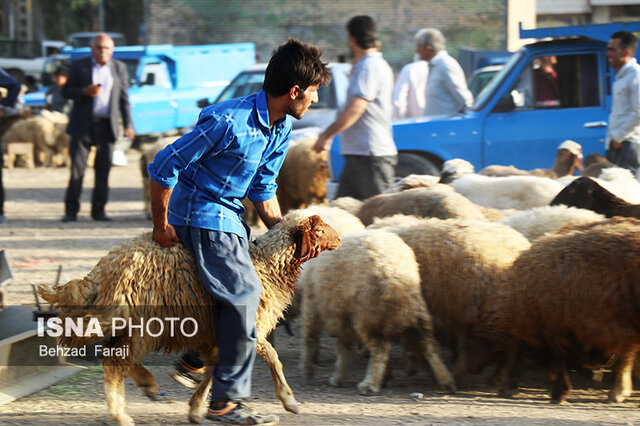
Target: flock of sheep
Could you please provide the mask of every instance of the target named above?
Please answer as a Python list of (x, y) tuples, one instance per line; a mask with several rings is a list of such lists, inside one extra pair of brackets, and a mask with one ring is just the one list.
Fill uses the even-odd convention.
[[(621, 402), (632, 393), (632, 373), (640, 374), (640, 222), (640, 182), (626, 170), (610, 167), (598, 171), (598, 177), (573, 178), (572, 174), (558, 175), (556, 166), (565, 161), (575, 164), (579, 153), (560, 145), (553, 178), (523, 174), (496, 177), (474, 172), (470, 164), (458, 159), (445, 163), (441, 178), (413, 175), (401, 180), (389, 192), (361, 202), (346, 197), (325, 203), (327, 160), (310, 151), (310, 141), (299, 141), (289, 153), (279, 180), (278, 196), (288, 211), (283, 222), (256, 239), (249, 250), (264, 288), (258, 315), (258, 350), (271, 369), (277, 397), (287, 411), (298, 412), (297, 402), (285, 379), (277, 353), (267, 338), (279, 321), (302, 317), (303, 332), (302, 367), (309, 378), (319, 351), (318, 340), (324, 330), (336, 339), (337, 362), (329, 383), (338, 386), (347, 382), (350, 355), (356, 342), (366, 347), (369, 357), (365, 376), (358, 384), (358, 392), (367, 395), (379, 392), (386, 373), (391, 344), (400, 336), (408, 370), (426, 362), (444, 391), (454, 392), (466, 376), (494, 363), (499, 379), (499, 394), (509, 396), (517, 391), (525, 359), (532, 357), (544, 364), (550, 373), (552, 402), (564, 402), (571, 388), (569, 370), (575, 367), (595, 367), (615, 361), (615, 373), (608, 400)], [(199, 308), (209, 297), (199, 284), (193, 261), (183, 246), (161, 249), (147, 235), (115, 248), (84, 278), (54, 288), (40, 287), (40, 294), (59, 309), (62, 317), (97, 316), (106, 324), (113, 315), (140, 316), (135, 307), (157, 307), (158, 313), (172, 307), (176, 316), (195, 316), (205, 324), (212, 324), (211, 307)], [(180, 352), (188, 348), (198, 349), (207, 365), (215, 364), (216, 348), (208, 328), (191, 340), (123, 336), (110, 343), (132, 347), (129, 359), (104, 359), (105, 391), (111, 417), (122, 424), (133, 421), (124, 412), (124, 374), (130, 375), (150, 398), (158, 392), (153, 376), (140, 363), (150, 351)], [(198, 421), (210, 381), (205, 379), (191, 399), (189, 418)], [(61, 341), (70, 347), (91, 343), (97, 339), (80, 338)], [(442, 345), (455, 357), (451, 364), (443, 355)]]
[[(4, 121), (0, 126), (0, 134), (2, 134), (2, 141), (6, 143), (15, 142), (31, 142), (33, 146), (33, 159), (36, 166), (60, 167), (69, 165), (69, 135), (65, 133), (68, 122), (68, 117), (60, 112), (43, 110), (40, 115), (32, 116), (27, 114), (4, 117)], [(8, 159), (12, 161), (21, 161), (18, 159)]]

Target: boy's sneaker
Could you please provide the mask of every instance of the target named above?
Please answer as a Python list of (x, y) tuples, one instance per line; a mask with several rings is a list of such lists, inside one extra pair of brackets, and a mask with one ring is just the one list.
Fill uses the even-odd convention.
[(204, 368), (195, 369), (189, 368), (179, 362), (175, 366), (173, 370), (169, 372), (170, 377), (171, 377), (178, 382), (183, 385), (191, 389), (197, 388), (201, 381), (204, 372)]
[(201, 424), (216, 424), (239, 425), (274, 425), (278, 423), (279, 419), (276, 415), (262, 415), (258, 414), (250, 408), (245, 405), (241, 402), (228, 402), (224, 408), (217, 410), (210, 407)]

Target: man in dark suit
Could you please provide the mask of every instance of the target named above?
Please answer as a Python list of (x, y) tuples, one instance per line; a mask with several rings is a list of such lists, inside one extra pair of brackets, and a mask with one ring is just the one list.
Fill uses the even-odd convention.
[(105, 207), (108, 197), (108, 181), (115, 141), (119, 132), (120, 119), (122, 120), (125, 136), (133, 141), (134, 133), (128, 97), (128, 75), (125, 64), (117, 60), (112, 60), (114, 44), (112, 39), (106, 34), (98, 34), (93, 39), (91, 48), (92, 56), (73, 61), (68, 72), (68, 80), (61, 90), (63, 96), (74, 101), (66, 132), (71, 136), (70, 150), (71, 164), (71, 175), (65, 198), (65, 215), (62, 219), (63, 222), (76, 221), (80, 205), (79, 200), (90, 147), (95, 144), (97, 150), (94, 167), (95, 171), (95, 182), (92, 196), (91, 216), (94, 220), (103, 221), (112, 220), (105, 213)]

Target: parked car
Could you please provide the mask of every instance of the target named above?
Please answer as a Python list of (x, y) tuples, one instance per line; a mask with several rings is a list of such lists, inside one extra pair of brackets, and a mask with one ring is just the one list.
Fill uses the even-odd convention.
[(498, 72), (504, 68), (504, 65), (500, 64), (501, 65), (492, 65), (483, 67), (478, 69), (474, 71), (469, 80), (469, 88), (475, 98), (479, 95), (484, 88), (490, 83), (492, 79)]
[[(348, 76), (351, 68), (351, 64), (341, 63), (328, 63), (332, 76), (331, 83), (327, 86), (320, 87), (318, 91), (319, 101), (310, 108), (303, 118), (299, 120), (293, 119), (293, 129), (299, 129), (311, 127), (326, 128), (335, 120), (338, 111), (345, 106), (348, 86)], [(236, 76), (231, 82), (219, 95), (213, 103), (216, 103), (258, 92), (262, 87), (267, 64), (261, 63), (249, 67)]]

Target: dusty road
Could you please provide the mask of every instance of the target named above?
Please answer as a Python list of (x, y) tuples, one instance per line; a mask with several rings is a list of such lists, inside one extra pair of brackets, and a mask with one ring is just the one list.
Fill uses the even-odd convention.
[[(355, 356), (349, 384), (344, 388), (334, 388), (326, 384), (334, 362), (333, 341), (329, 338), (323, 339), (320, 363), (311, 382), (306, 384), (298, 368), (301, 341), (299, 324), (295, 323), (293, 337), (278, 329), (276, 346), (285, 368), (285, 374), (300, 404), (301, 415), (286, 413), (275, 399), (270, 375), (264, 362), (258, 358), (254, 375), (252, 406), (261, 411), (280, 415), (280, 423), (286, 425), (376, 425), (435, 424), (552, 424), (573, 425), (596, 424), (640, 424), (640, 394), (637, 390), (624, 404), (606, 403), (607, 390), (577, 373), (573, 373), (574, 389), (567, 404), (551, 406), (543, 373), (534, 368), (525, 375), (522, 392), (513, 399), (500, 399), (486, 382), (486, 373), (458, 386), (461, 390), (453, 396), (440, 393), (431, 375), (425, 372), (409, 378), (400, 367), (394, 369), (392, 378), (379, 396), (365, 397), (356, 394), (356, 385), (364, 375), (365, 359)], [(63, 265), (61, 281), (83, 276), (114, 245), (151, 228), (142, 211), (140, 177), (134, 153), (130, 153), (130, 165), (113, 168), (111, 179), (111, 195), (107, 213), (117, 220), (107, 224), (94, 222), (88, 216), (89, 190), (93, 181), (92, 170), (87, 172), (80, 221), (63, 225), (59, 220), (63, 212), (62, 202), (69, 172), (64, 169), (4, 169), (7, 196), (6, 212), (9, 222), (0, 226), (0, 248), (7, 250), (15, 278), (10, 285), (9, 304), (33, 304), (31, 283), (53, 283), (59, 266)], [(73, 377), (45, 390), (0, 407), (0, 424), (109, 424), (102, 390), (101, 367), (94, 366)], [(174, 382), (166, 374), (173, 357), (154, 353), (148, 360), (164, 394), (162, 402), (150, 402), (128, 381), (127, 386), (128, 413), (140, 424), (186, 424), (187, 401), (191, 392)], [(401, 365), (400, 355), (396, 349), (392, 355), (392, 366)], [(413, 392), (423, 393), (423, 399), (411, 398)]]

